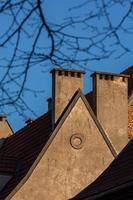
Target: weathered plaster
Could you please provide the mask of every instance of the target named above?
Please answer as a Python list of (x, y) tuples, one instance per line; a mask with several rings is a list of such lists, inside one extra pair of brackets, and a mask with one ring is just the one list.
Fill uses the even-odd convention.
[(132, 138), (133, 136), (133, 105), (130, 105), (128, 108), (128, 134), (129, 138)]
[(112, 75), (108, 74), (96, 73), (93, 78), (94, 78), (94, 83), (95, 101), (96, 115), (100, 123), (115, 147), (118, 153), (121, 151), (128, 142), (128, 129), (127, 131), (128, 123), (128, 95), (127, 97), (128, 91), (128, 78), (121, 75)]
[[(85, 187), (90, 183), (96, 179), (111, 162), (113, 159), (112, 153), (110, 151), (101, 134), (95, 124), (84, 103), (80, 97), (79, 99), (66, 119), (64, 123), (59, 130), (57, 134), (45, 153), (40, 161), (27, 181), (11, 199), (16, 200), (66, 200), (72, 197), (81, 191)], [(84, 139), (83, 144), (81, 149), (76, 149), (72, 147), (70, 143), (70, 139), (73, 134), (80, 134)]]
[[(84, 74), (80, 72), (80, 77), (76, 77), (77, 73), (72, 71), (62, 70), (61, 71), (57, 69), (54, 69), (53, 73), (52, 71), (52, 81), (53, 81), (52, 85), (52, 89), (53, 95), (52, 93), (53, 99), (53, 115), (53, 120), (55, 123), (60, 116), (66, 106), (71, 99), (73, 95), (80, 87), (81, 91), (83, 88), (83, 82)], [(69, 73), (68, 74), (68, 76), (65, 76), (65, 72)], [(75, 74), (72, 78), (71, 73), (73, 73)], [(61, 74), (63, 75), (59, 75), (59, 72), (63, 73)]]
[(1, 118), (0, 123), (0, 138), (5, 138), (13, 134), (13, 131), (10, 126), (7, 120), (5, 119), (7, 118)]

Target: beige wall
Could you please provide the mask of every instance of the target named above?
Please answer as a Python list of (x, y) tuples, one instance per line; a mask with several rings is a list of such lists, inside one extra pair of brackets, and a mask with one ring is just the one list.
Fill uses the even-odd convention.
[(128, 134), (129, 138), (132, 138), (133, 136), (133, 105), (130, 105), (128, 108)]
[[(54, 117), (54, 122), (58, 121), (57, 120), (60, 116), (66, 106), (71, 99), (75, 92), (80, 88), (82, 91), (83, 87), (83, 78), (84, 74), (80, 72), (81, 77), (77, 77), (78, 72), (74, 72), (55, 69), (54, 70), (52, 74), (53, 78), (52, 88), (53, 92), (53, 102), (54, 110), (53, 108), (54, 113), (52, 114), (54, 114), (53, 119)], [(68, 74), (68, 76), (65, 76), (66, 71)], [(74, 77), (71, 76), (72, 73), (74, 73)], [(59, 75), (59, 72), (63, 73), (61, 74), (63, 75)]]
[(0, 116), (0, 138), (5, 138), (13, 134), (13, 132), (8, 122), (7, 122), (6, 118), (1, 118)]
[[(66, 200), (72, 197), (78, 193), (91, 182), (94, 181), (109, 164), (113, 159), (113, 157), (105, 142), (84, 104), (81, 98), (79, 99), (57, 134), (51, 144), (34, 170), (32, 174), (27, 181), (12, 198), (12, 200)], [(78, 137), (82, 139), (82, 143), (80, 143), (80, 140), (75, 138)]]
[[(106, 74), (97, 74), (99, 73), (95, 74), (93, 78), (95, 79), (94, 90), (95, 92), (96, 114), (99, 121), (108, 135), (110, 139), (114, 145), (118, 153), (119, 153), (128, 142), (128, 129), (127, 131), (128, 123), (128, 98), (127, 93), (128, 95), (128, 79), (125, 77), (118, 76)], [(111, 76), (112, 78), (114, 80), (111, 80)], [(100, 80), (100, 76), (102, 76), (101, 78)]]

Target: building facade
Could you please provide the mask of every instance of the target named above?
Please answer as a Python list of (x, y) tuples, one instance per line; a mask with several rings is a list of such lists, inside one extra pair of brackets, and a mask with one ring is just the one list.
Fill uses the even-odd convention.
[(132, 80), (132, 73), (129, 71), (133, 69), (131, 66), (124, 74), (117, 74), (98, 72), (92, 74), (93, 82), (93, 91), (85, 95), (83, 93), (83, 83), (85, 72), (78, 70), (73, 70), (56, 68), (51, 71), (52, 77), (52, 98), (48, 99), (48, 112), (34, 121), (30, 121), (24, 128), (8, 137), (2, 142), (0, 152), (0, 199), (25, 200), (54, 200), (66, 200), (73, 197), (90, 184), (106, 169), (128, 142), (133, 134), (132, 95), (133, 85), (130, 85)]

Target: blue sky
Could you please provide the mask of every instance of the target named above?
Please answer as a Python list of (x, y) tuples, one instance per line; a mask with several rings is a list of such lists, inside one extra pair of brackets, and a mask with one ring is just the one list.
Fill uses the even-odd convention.
[[(47, 111), (47, 101), (45, 100), (51, 96), (52, 88), (51, 74), (49, 72), (49, 67), (42, 71), (42, 70), (43, 69), (38, 66), (35, 68), (31, 69), (28, 77), (27, 86), (31, 88), (42, 90), (44, 90), (44, 92), (36, 96), (28, 92), (25, 93), (23, 98), (24, 98), (27, 103), (37, 115), (36, 117), (41, 115)], [(44, 1), (45, 3), (44, 11), (46, 15), (46, 19), (51, 22), (58, 22), (58, 23), (62, 22), (65, 18), (69, 16), (70, 14), (69, 8), (76, 5), (82, 1), (78, 0), (50, 0), (48, 1)], [(122, 71), (133, 64), (133, 54), (129, 53), (120, 58), (111, 57), (107, 59), (98, 61), (90, 61), (90, 63), (86, 66), (90, 69), (94, 71), (102, 71), (113, 72), (118, 73)], [(15, 131), (19, 129), (25, 125), (25, 122), (26, 118), (23, 118), (16, 113), (8, 117), (8, 120), (11, 125)], [(84, 84), (84, 93), (86, 93), (91, 90), (92, 85), (90, 75), (93, 72), (87, 71), (86, 72)], [(84, 7), (84, 8), (74, 11), (75, 17), (78, 13), (79, 16), (82, 15), (87, 12), (87, 8)], [(114, 17), (114, 24), (115, 22), (115, 18), (120, 15), (121, 10), (119, 11), (115, 9), (112, 13)], [(128, 42), (129, 49), (132, 45), (131, 40), (130, 38), (125, 38), (125, 43)], [(30, 112), (27, 114), (27, 118), (33, 117)], [(42, 37), (42, 43), (45, 42)], [(79, 33), (81, 31), (79, 26)], [(26, 44), (23, 45), (26, 47)], [(122, 37), (124, 37), (123, 34)], [(69, 66), (66, 67), (69, 68)], [(6, 18), (5, 21), (6, 23)]]

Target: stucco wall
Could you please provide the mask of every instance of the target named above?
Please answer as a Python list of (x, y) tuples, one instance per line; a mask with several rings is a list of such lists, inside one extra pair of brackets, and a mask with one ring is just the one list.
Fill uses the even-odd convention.
[[(55, 120), (56, 122), (60, 115), (63, 111), (66, 106), (71, 99), (75, 92), (80, 88), (82, 91), (83, 87), (83, 80), (84, 74), (82, 73), (80, 73), (80, 77), (75, 76), (77, 75), (76, 71), (75, 73), (70, 71), (59, 71), (56, 69), (55, 69), (52, 75), (53, 77), (53, 81), (52, 85), (53, 89), (53, 97), (54, 113), (55, 111), (53, 118), (54, 116), (54, 122)], [(65, 72), (69, 73), (68, 74), (68, 76), (65, 76)], [(72, 78), (71, 73), (74, 73), (74, 75)], [(61, 74), (63, 75), (59, 75), (59, 72), (63, 73)]]
[(127, 97), (128, 91), (128, 79), (125, 77), (118, 76), (106, 74), (97, 74), (94, 76), (95, 82), (94, 86), (95, 88), (95, 92), (96, 114), (99, 121), (108, 135), (110, 139), (114, 145), (118, 153), (119, 153), (128, 142), (128, 129), (127, 131), (128, 123), (128, 95)]
[(13, 132), (6, 119), (2, 118), (4, 119), (0, 119), (0, 138), (5, 138), (13, 134)]
[[(34, 170), (32, 174), (27, 181), (12, 198), (12, 200), (66, 200), (72, 197), (81, 191), (85, 187), (90, 183), (96, 179), (106, 167), (110, 164), (113, 159), (113, 157), (104, 140), (89, 113), (86, 107), (81, 98), (80, 98), (74, 107), (57, 134), (51, 144)], [(75, 141), (75, 134), (82, 140), (82, 144), (77, 138)]]
[(128, 108), (128, 134), (129, 138), (132, 138), (133, 136), (133, 105), (130, 105)]

